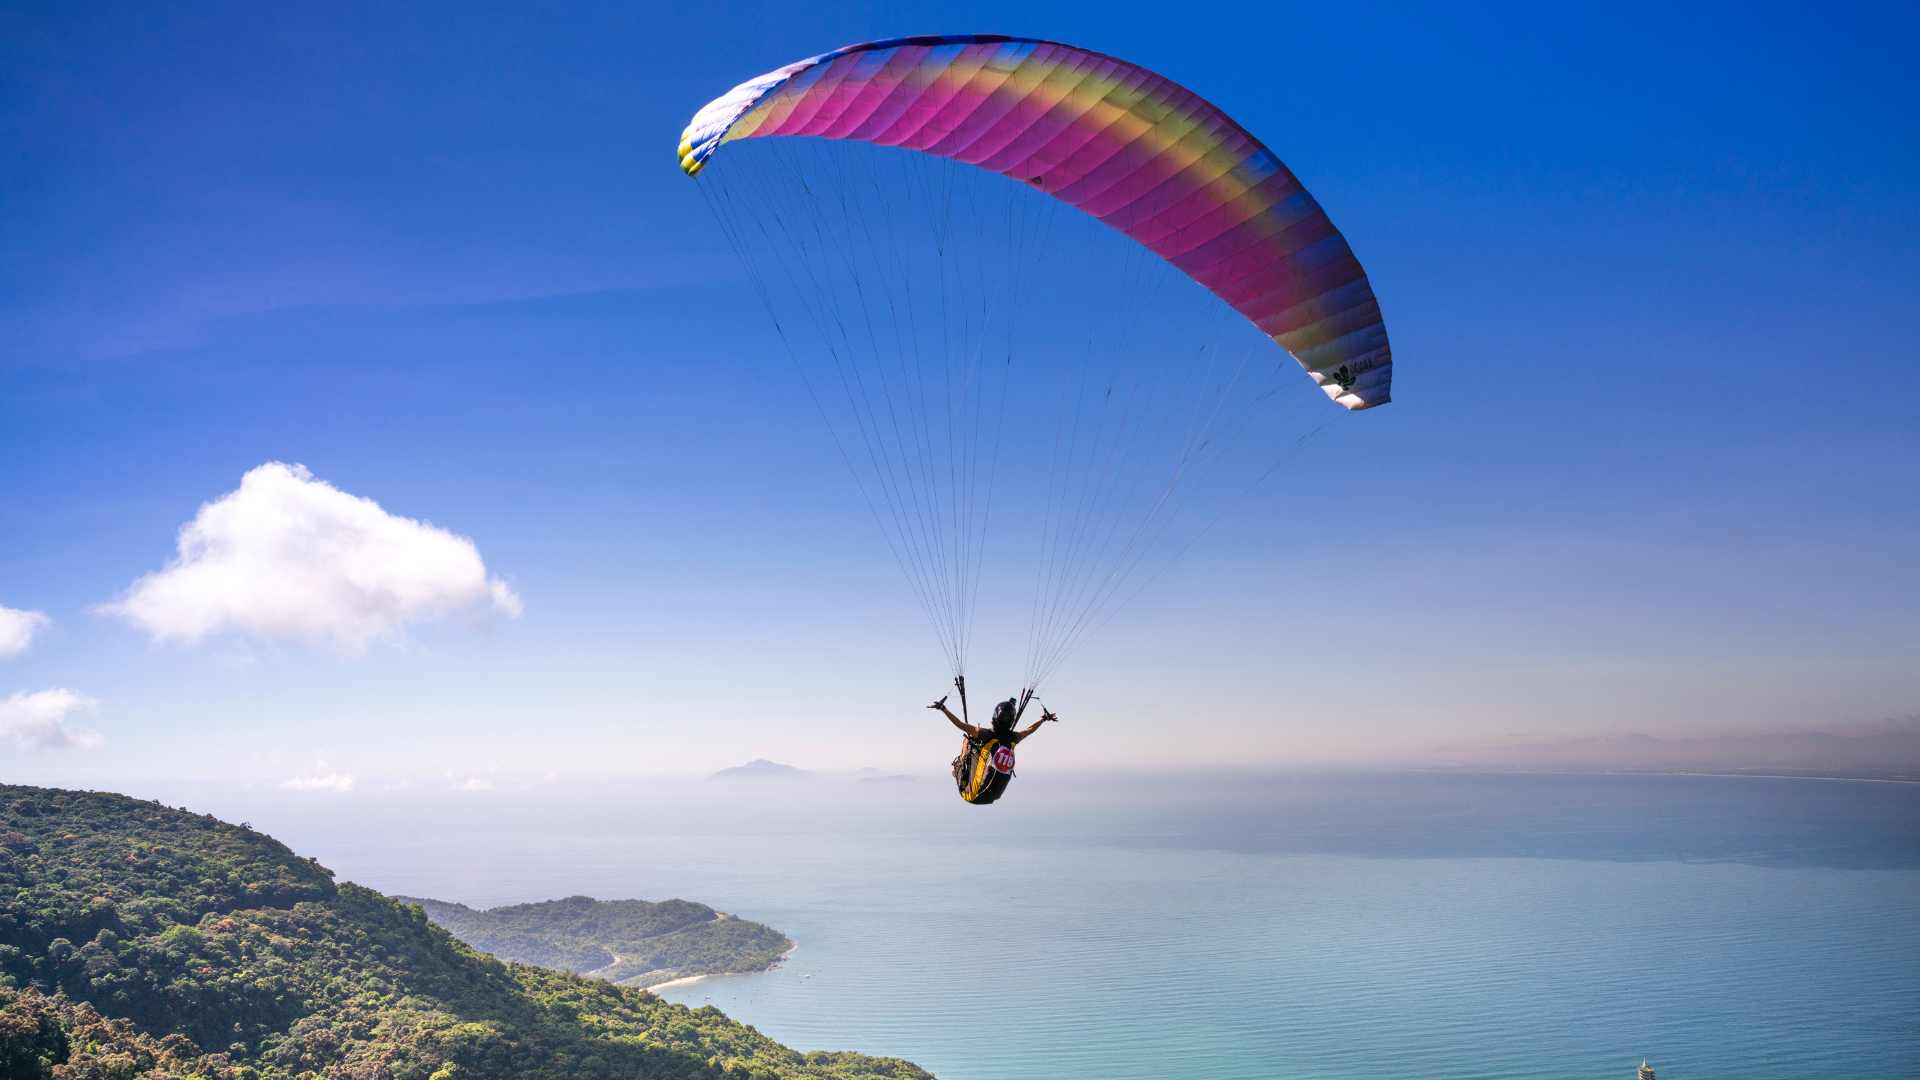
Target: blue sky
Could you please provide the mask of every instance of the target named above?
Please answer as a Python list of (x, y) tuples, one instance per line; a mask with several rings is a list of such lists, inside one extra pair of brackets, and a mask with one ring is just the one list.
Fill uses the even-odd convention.
[[(1319, 450), (1357, 479), (1339, 494), (1256, 499), (1077, 656), (1047, 694), (1067, 716), (1045, 759), (1061, 766), (1133, 765), (1165, 752), (1195, 762), (1401, 758), (1420, 747), (1517, 733), (1702, 732), (1841, 726), (1920, 712), (1917, 381), (1910, 315), (1920, 274), (1920, 171), (1911, 8), (1569, 9), (1288, 5), (1263, 10), (1014, 5), (652, 8), (624, 3), (548, 13), (485, 5), (107, 7), (15, 4), (0, 23), (0, 606), (50, 617), (0, 668), (0, 698), (65, 688), (96, 703), (65, 717), (97, 747), (0, 744), (7, 778), (133, 786), (143, 777), (415, 777), (434, 784), (514, 772), (700, 770), (759, 755), (815, 766), (939, 767), (951, 740), (918, 709), (945, 680), (940, 657), (790, 370), (767, 352), (763, 321), (670, 148), (694, 108), (745, 77), (838, 44), (905, 33), (995, 31), (1059, 38), (1140, 61), (1200, 91), (1265, 138), (1326, 204), (1369, 268), (1396, 344), (1396, 404), (1343, 422)], [(273, 460), (467, 539), (523, 608), (419, 619), (361, 651), (253, 628), (169, 641), (99, 610), (172, 558), (177, 530)]]

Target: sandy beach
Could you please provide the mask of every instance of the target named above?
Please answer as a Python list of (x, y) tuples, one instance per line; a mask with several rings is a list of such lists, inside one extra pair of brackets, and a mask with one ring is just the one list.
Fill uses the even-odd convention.
[(798, 948), (796, 943), (785, 951), (771, 964), (761, 971), (749, 972), (710, 973), (685, 976), (647, 985), (641, 988), (651, 992), (668, 988), (695, 984), (706, 980), (730, 976), (762, 974), (775, 969), (789, 957)]

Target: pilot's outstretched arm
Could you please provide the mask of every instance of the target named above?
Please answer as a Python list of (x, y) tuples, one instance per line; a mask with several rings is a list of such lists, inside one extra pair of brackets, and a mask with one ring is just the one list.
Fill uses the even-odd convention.
[(1050, 721), (1058, 722), (1058, 717), (1050, 711), (1043, 710), (1043, 716), (1034, 724), (1022, 731), (1018, 732), (1018, 740), (1023, 741), (1028, 737), (1039, 730), (1044, 724)]
[(977, 737), (982, 733), (980, 729), (963, 721), (949, 710), (946, 705), (946, 696), (941, 698), (927, 707), (939, 711), (957, 728), (970, 737)]

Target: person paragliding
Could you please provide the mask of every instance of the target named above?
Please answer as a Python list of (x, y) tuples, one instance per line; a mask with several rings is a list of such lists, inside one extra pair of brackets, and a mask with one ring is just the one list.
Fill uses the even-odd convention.
[[(961, 752), (952, 763), (953, 774), (959, 794), (964, 801), (976, 805), (991, 804), (1002, 795), (1013, 777), (1015, 763), (1014, 746), (1033, 734), (1049, 721), (1058, 722), (1058, 716), (1043, 706), (1041, 719), (1023, 730), (1017, 730), (1018, 721), (1032, 695), (1029, 690), (1017, 698), (1010, 698), (996, 704), (989, 727), (974, 726), (946, 707), (947, 696), (943, 696), (927, 707), (942, 713), (964, 736)], [(965, 710), (965, 688), (963, 679), (955, 679)]]
[[(1268, 401), (1287, 355), (1337, 407), (1358, 413), (1391, 403), (1394, 359), (1379, 298), (1358, 256), (1315, 197), (1262, 139), (1198, 93), (1136, 63), (1062, 42), (994, 34), (912, 36), (850, 45), (797, 60), (740, 83), (701, 107), (682, 130), (675, 157), (709, 203), (715, 239), (731, 245), (822, 416), (885, 545), (955, 672), (961, 715), (933, 703), (966, 737), (953, 774), (962, 799), (976, 805), (996, 802), (1013, 777), (1014, 747), (1055, 715), (1019, 731), (1026, 704), (1082, 642), (1212, 527), (1184, 518), (1212, 498), (1222, 513), (1291, 456)], [(990, 726), (970, 724), (964, 678), (995, 505), (1002, 425), (1011, 400), (1041, 410), (1059, 400), (1052, 452), (1004, 456), (1008, 468), (1044, 490), (1023, 692), (995, 708)], [(1359, 470), (1343, 468), (1312, 477), (1330, 492), (1365, 486)], [(1064, 349), (1081, 321), (1088, 325), (1085, 350)], [(1279, 353), (1253, 347), (1265, 336)]]

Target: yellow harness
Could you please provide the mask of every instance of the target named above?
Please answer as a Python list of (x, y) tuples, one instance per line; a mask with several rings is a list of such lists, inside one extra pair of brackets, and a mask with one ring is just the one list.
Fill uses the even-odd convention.
[(955, 776), (961, 797), (969, 803), (977, 805), (991, 804), (1001, 796), (1013, 777), (1014, 760), (1013, 745), (996, 736), (988, 738), (976, 746), (969, 741), (968, 748), (956, 762)]

